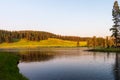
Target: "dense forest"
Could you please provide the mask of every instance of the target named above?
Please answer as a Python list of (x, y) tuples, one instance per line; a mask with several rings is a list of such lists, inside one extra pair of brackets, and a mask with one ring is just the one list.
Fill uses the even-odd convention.
[(0, 30), (0, 43), (5, 42), (9, 42), (7, 43), (18, 41), (16, 40), (22, 39), (26, 39), (32, 41), (36, 41), (45, 40), (49, 38), (55, 38), (64, 40), (77, 41), (81, 40), (82, 41), (87, 41), (85, 40), (89, 38), (82, 38), (75, 36), (65, 36), (57, 35), (52, 33), (41, 31), (10, 31)]
[(113, 39), (111, 38), (106, 37), (106, 38), (99, 37), (93, 36), (95, 37), (85, 37), (71, 36), (67, 36), (57, 35), (49, 32), (39, 31), (12, 31), (0, 30), (0, 43), (6, 42), (9, 43), (15, 42), (20, 40), (21, 39), (25, 39), (31, 41), (36, 41), (47, 40), (49, 38), (55, 38), (65, 40), (80, 42), (81, 41), (86, 41), (88, 45), (88, 46), (92, 47), (91, 46), (95, 47), (98, 46), (104, 47), (106, 46), (110, 46), (114, 45)]
[(54, 34), (46, 32), (40, 31), (10, 31), (0, 30), (0, 43), (5, 42), (9, 42), (7, 43), (18, 41), (16, 40), (22, 39), (26, 39), (32, 41), (38, 41), (47, 39), (52, 37), (55, 36)]

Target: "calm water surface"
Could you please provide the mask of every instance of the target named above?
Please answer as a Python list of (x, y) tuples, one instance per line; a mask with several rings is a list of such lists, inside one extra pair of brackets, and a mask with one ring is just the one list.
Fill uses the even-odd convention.
[(21, 57), (21, 58), (20, 62), (18, 66), (20, 70), (20, 74), (21, 73), (27, 77), (28, 79), (33, 80), (120, 80), (120, 72), (119, 68), (120, 64), (120, 55), (115, 53), (108, 53), (92, 52), (83, 51), (85, 50), (82, 48), (53, 48), (55, 49), (51, 49), (35, 50), (23, 51), (19, 52)]

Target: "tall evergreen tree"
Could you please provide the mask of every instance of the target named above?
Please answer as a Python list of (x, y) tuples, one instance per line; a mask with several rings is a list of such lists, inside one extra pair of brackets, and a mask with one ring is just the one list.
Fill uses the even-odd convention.
[(116, 47), (117, 47), (120, 37), (119, 33), (119, 29), (120, 25), (119, 26), (120, 18), (119, 20), (120, 16), (120, 10), (118, 5), (118, 1), (115, 1), (114, 4), (112, 12), (113, 20), (114, 24), (110, 30), (111, 32), (112, 30), (112, 37), (116, 38), (114, 40), (114, 42)]

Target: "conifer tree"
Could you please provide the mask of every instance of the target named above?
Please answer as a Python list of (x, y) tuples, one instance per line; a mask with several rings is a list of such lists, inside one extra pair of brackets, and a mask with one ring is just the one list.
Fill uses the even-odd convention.
[(116, 47), (117, 47), (120, 37), (119, 33), (119, 29), (120, 25), (119, 26), (120, 18), (119, 20), (120, 16), (120, 10), (118, 5), (118, 1), (115, 1), (114, 4), (112, 12), (113, 20), (114, 24), (110, 30), (111, 32), (112, 30), (112, 37), (116, 38), (114, 40), (114, 42)]

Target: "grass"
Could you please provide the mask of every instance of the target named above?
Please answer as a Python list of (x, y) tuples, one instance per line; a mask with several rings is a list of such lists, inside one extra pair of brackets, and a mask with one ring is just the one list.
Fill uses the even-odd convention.
[(17, 62), (19, 61), (19, 57), (17, 55), (6, 52), (0, 52), (0, 80), (29, 80), (23, 76), (23, 75), (19, 73), (19, 70), (17, 66)]
[(89, 51), (102, 52), (120, 52), (120, 48), (97, 48), (88, 50)]
[[(28, 41), (24, 39), (22, 39), (16, 42), (10, 43), (2, 43), (0, 44), (0, 48), (30, 48), (43, 47), (76, 47), (77, 46), (77, 42), (73, 41), (64, 40), (52, 38), (47, 39), (49, 40), (35, 41)], [(87, 46), (87, 42), (83, 41), (79, 43), (81, 47), (82, 46)]]

